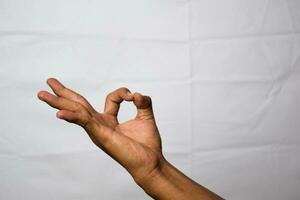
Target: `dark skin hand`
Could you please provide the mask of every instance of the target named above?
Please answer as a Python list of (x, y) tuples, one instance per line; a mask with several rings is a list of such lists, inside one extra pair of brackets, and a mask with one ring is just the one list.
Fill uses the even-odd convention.
[[(162, 200), (165, 199), (222, 199), (212, 192), (187, 177), (178, 170), (165, 159), (162, 153), (161, 138), (155, 120), (152, 107), (152, 102), (150, 97), (137, 92), (133, 94), (125, 87), (119, 88), (107, 95), (103, 112), (97, 112), (84, 97), (72, 90), (66, 87), (55, 78), (48, 78), (47, 83), (55, 94), (44, 91), (38, 92), (38, 98), (54, 108), (59, 110), (56, 115), (59, 118), (78, 125), (84, 129), (93, 142), (95, 144), (119, 163), (130, 173), (137, 184), (148, 194), (153, 198)], [(133, 102), (137, 109), (136, 117), (123, 123), (119, 123), (117, 117), (121, 102), (126, 101)]]

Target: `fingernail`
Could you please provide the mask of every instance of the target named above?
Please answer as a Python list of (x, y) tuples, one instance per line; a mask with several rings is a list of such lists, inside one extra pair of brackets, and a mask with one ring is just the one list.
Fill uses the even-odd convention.
[(37, 95), (37, 96), (40, 100), (44, 101), (43, 97), (40, 91)]
[(56, 115), (57, 118), (62, 119), (62, 116), (60, 112), (57, 112)]

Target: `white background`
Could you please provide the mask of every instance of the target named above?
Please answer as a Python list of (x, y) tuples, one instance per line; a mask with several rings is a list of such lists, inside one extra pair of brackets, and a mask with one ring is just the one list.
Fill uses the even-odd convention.
[[(138, 91), (152, 97), (154, 110), (163, 142), (164, 154), (169, 161), (193, 179), (227, 199), (240, 200), (296, 200), (300, 199), (300, 59), (300, 0), (294, 0), (86, 0), (26, 0), (0, 0), (0, 87), (1, 91), (0, 134), (0, 200), (32, 200), (58, 200), (139, 200), (150, 199), (134, 182), (124, 169), (91, 142), (81, 127), (56, 118), (56, 110), (38, 100), (36, 93), (41, 90), (50, 90), (46, 83), (47, 78), (56, 77), (65, 85), (85, 96), (102, 113), (106, 93), (120, 87), (126, 86), (133, 92)], [(136, 111), (132, 104), (123, 102), (119, 120), (124, 121), (134, 117)]]

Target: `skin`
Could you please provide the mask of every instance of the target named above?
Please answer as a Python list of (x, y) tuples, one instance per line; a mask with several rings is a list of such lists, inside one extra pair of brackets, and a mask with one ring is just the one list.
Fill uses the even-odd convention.
[[(149, 195), (153, 198), (159, 200), (179, 200), (186, 199), (212, 200), (223, 199), (186, 176), (165, 159), (163, 155), (160, 135), (155, 120), (152, 107), (152, 102), (150, 97), (137, 92), (133, 94), (125, 87), (118, 88), (107, 95), (103, 112), (97, 112), (92, 106), (84, 97), (72, 90), (66, 87), (55, 78), (48, 78), (47, 83), (54, 93), (54, 95), (46, 91), (39, 91), (37, 96), (41, 100), (45, 102), (52, 107), (59, 110), (56, 114), (57, 117), (71, 123), (77, 124), (83, 128), (95, 145), (96, 145), (124, 167), (132, 176), (135, 182)], [(117, 117), (121, 102), (126, 101), (133, 102), (137, 109), (136, 117), (123, 123), (119, 123)]]

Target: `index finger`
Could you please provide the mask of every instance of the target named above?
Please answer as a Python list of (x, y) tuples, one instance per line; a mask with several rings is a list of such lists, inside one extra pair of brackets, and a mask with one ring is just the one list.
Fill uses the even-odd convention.
[(79, 103), (81, 104), (89, 110), (90, 112), (95, 113), (96, 111), (90, 104), (83, 96), (68, 88), (64, 86), (61, 82), (54, 78), (49, 78), (48, 80), (47, 78), (47, 83), (56, 95)]
[(128, 101), (132, 101), (133, 100), (133, 96), (127, 88), (123, 87), (120, 88), (115, 90), (107, 95), (105, 103), (104, 112), (108, 114), (113, 115), (114, 115), (116, 118), (120, 107), (121, 102), (124, 100)]

